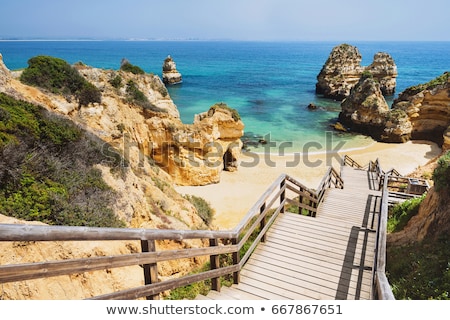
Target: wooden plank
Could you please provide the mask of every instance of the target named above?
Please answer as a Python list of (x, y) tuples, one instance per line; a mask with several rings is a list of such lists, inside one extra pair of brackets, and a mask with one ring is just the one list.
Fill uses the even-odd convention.
[(219, 292), (212, 290), (208, 293), (207, 297), (214, 300), (237, 300), (235, 297), (231, 296), (226, 293), (221, 291), (222, 292)]
[(138, 265), (150, 264), (164, 261), (191, 258), (215, 254), (221, 254), (233, 252), (237, 250), (237, 245), (223, 246), (212, 248), (194, 248), (186, 250), (176, 250), (153, 252), (132, 254), (117, 256), (95, 257), (79, 259), (75, 259), (34, 263), (25, 264), (7, 265), (0, 266), (0, 282), (4, 283), (7, 282), (28, 280), (47, 277), (81, 273), (92, 271)]
[(356, 236), (351, 233), (350, 227), (346, 233), (342, 232), (337, 233), (332, 230), (328, 231), (327, 229), (320, 229), (320, 228), (308, 225), (294, 226), (287, 224), (276, 223), (270, 230), (278, 230), (281, 232), (291, 233), (294, 238), (297, 235), (307, 235), (312, 238), (316, 240), (322, 240), (330, 242), (334, 241), (338, 241), (347, 242), (351, 239), (357, 240), (361, 234), (365, 234), (367, 232), (375, 234), (374, 232), (361, 227), (360, 230)]
[(230, 287), (228, 287), (224, 286), (222, 289), (220, 294), (224, 293), (225, 294), (238, 300), (262, 300), (262, 298), (258, 296), (252, 294), (239, 289), (237, 285), (235, 284)]
[[(326, 238), (324, 239), (313, 238), (307, 235), (290, 233), (286, 231), (280, 230), (278, 230), (274, 225), (268, 235), (274, 237), (281, 236), (285, 236), (287, 240), (292, 242), (294, 241), (300, 245), (312, 245), (316, 246), (316, 248), (324, 250), (340, 250), (340, 252), (345, 252), (348, 248), (348, 236), (346, 240), (343, 236), (342, 241), (335, 241), (329, 242)], [(360, 252), (362, 247), (356, 247), (355, 250), (350, 250), (353, 252)]]
[[(313, 246), (303, 246), (300, 248), (292, 246), (287, 246), (280, 242), (272, 241), (268, 243), (264, 246), (273, 250), (277, 250), (285, 252), (286, 254), (294, 256), (299, 255), (310, 258), (317, 259), (318, 262), (323, 261), (342, 265), (343, 259), (342, 251), (340, 253), (327, 250), (319, 250)], [(374, 255), (373, 252), (371, 256), (366, 255), (366, 258), (373, 261)]]
[[(296, 257), (295, 258), (281, 257), (280, 256), (278, 260), (274, 260), (277, 258), (277, 253), (271, 253), (267, 252), (257, 252), (253, 258), (252, 256), (253, 261), (259, 261), (254, 263), (263, 264), (267, 264), (274, 265), (282, 267), (286, 269), (293, 270), (301, 273), (305, 273), (318, 278), (323, 279), (327, 279), (331, 281), (336, 281), (342, 274), (342, 265), (327, 263), (319, 263), (313, 259), (308, 259), (306, 258), (301, 260)], [(351, 275), (351, 271), (344, 271), (344, 274)]]
[[(269, 269), (265, 268), (265, 265), (251, 265), (245, 269), (244, 275), (255, 278), (253, 274), (257, 274), (279, 280), (286, 284), (282, 287), (291, 286), (296, 292), (308, 298), (317, 299), (334, 299), (338, 288), (336, 279), (333, 281), (317, 278), (316, 276), (285, 269), (278, 266), (274, 266)], [(354, 291), (357, 287), (356, 281), (357, 279), (356, 275), (352, 275), (353, 281), (349, 282), (352, 287), (350, 291)], [(365, 294), (369, 294), (371, 287), (370, 285), (363, 285), (362, 290)]]
[[(267, 299), (272, 300), (302, 300), (302, 296), (294, 292), (272, 284), (264, 282), (260, 279), (255, 279), (247, 277), (243, 278), (241, 283), (252, 286), (253, 286), (259, 289), (254, 293), (262, 296)], [(267, 281), (273, 282), (271, 278), (266, 278)]]
[[(310, 290), (306, 292), (309, 294), (305, 294), (305, 290), (301, 290), (301, 288), (292, 281), (290, 282), (285, 281), (279, 277), (272, 277), (273, 273), (269, 270), (265, 270), (267, 273), (260, 273), (253, 269), (250, 273), (249, 270), (244, 270), (245, 279), (248, 281), (253, 281), (256, 283), (258, 283), (260, 288), (283, 296), (287, 298), (296, 300), (317, 299), (317, 295), (310, 294), (314, 291)], [(324, 294), (324, 298), (330, 299), (332, 295), (325, 296)]]
[(123, 228), (108, 228), (86, 227), (53, 226), (41, 225), (9, 224), (0, 224), (0, 241), (92, 241), (131, 240), (170, 240), (197, 239), (212, 239), (216, 238), (223, 239), (231, 239), (237, 235), (234, 231), (197, 230), (147, 229)]
[(244, 291), (239, 288), (236, 284), (235, 284), (230, 287), (224, 287), (223, 290), (224, 288), (223, 292), (225, 292), (229, 295), (239, 300), (262, 300), (262, 298), (260, 297)]
[(243, 278), (243, 279), (237, 286), (238, 289), (252, 294), (266, 300), (287, 300), (287, 298), (283, 296), (265, 290), (261, 288), (258, 282), (254, 283), (256, 282), (246, 279), (248, 278)]

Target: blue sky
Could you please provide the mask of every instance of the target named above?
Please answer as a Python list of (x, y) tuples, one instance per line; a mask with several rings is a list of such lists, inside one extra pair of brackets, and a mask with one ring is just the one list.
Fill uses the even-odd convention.
[(0, 38), (50, 38), (55, 39), (78, 38), (109, 39), (205, 39), (307, 41), (365, 40), (369, 41), (386, 40), (411, 40), (450, 41), (450, 25), (449, 20), (450, 0), (383, 0), (373, 1), (351, 0), (170, 0), (104, 0), (51, 1), (47, 0), (0, 0), (1, 15), (0, 24)]

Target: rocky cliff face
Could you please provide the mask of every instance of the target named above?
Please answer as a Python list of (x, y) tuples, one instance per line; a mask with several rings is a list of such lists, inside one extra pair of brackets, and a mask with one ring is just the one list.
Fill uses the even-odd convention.
[(332, 98), (338, 100), (342, 100), (349, 96), (351, 90), (358, 82), (364, 71), (369, 71), (380, 84), (381, 91), (385, 94), (391, 94), (395, 91), (397, 72), (397, 68), (393, 59), (388, 53), (379, 53), (375, 54), (373, 62), (370, 66), (366, 67), (361, 66), (362, 57), (358, 49), (354, 46), (346, 44), (341, 44), (333, 49), (323, 67), (317, 77), (316, 89), (316, 93), (321, 94), (328, 98)]
[(410, 140), (429, 140), (437, 143), (445, 148), (449, 146), (448, 130), (450, 123), (450, 89), (449, 74), (447, 72), (428, 83), (415, 86), (407, 89), (399, 95), (399, 98), (395, 100), (393, 106), (389, 109), (382, 94), (381, 87), (375, 78), (363, 76), (360, 81), (351, 92), (350, 96), (341, 103), (340, 121), (355, 131), (370, 135), (377, 140), (387, 142), (404, 142)]
[(386, 116), (389, 111), (389, 107), (384, 98), (381, 91), (379, 82), (375, 81), (371, 74), (366, 74), (361, 77), (359, 81), (352, 89), (349, 97), (344, 100), (341, 105), (342, 110), (339, 116), (340, 122), (347, 126), (352, 130), (367, 134), (375, 137), (380, 135), (384, 128)]
[[(103, 70), (81, 65), (76, 65), (80, 74), (102, 91), (102, 103), (80, 108), (76, 101), (68, 101), (65, 97), (45, 92), (33, 87), (26, 86), (15, 80), (0, 90), (10, 91), (17, 98), (40, 104), (58, 113), (65, 115), (120, 151), (127, 159), (132, 167), (140, 170), (149, 162), (154, 162), (171, 176), (174, 183), (180, 185), (202, 185), (219, 182), (222, 170), (227, 167), (224, 163), (224, 158), (231, 153), (236, 160), (239, 155), (244, 125), (239, 118), (233, 118), (232, 109), (224, 105), (221, 112), (205, 117), (191, 125), (186, 125), (181, 122), (178, 111), (159, 77), (151, 74), (138, 75), (123, 71)], [(146, 101), (143, 105), (135, 102), (130, 94), (130, 86), (144, 93)], [(13, 79), (8, 71), (4, 79)]]
[(437, 240), (439, 235), (446, 234), (450, 231), (450, 202), (448, 197), (438, 193), (432, 188), (427, 195), (421, 204), (417, 215), (411, 218), (411, 219), (402, 231), (394, 233), (388, 234), (387, 240), (389, 245), (399, 246), (419, 242), (425, 239), (425, 238)]
[(434, 141), (441, 145), (443, 144), (443, 137), (444, 133), (450, 125), (450, 73), (447, 72), (426, 84), (422, 84), (409, 88), (402, 92), (394, 102), (392, 107), (392, 111), (405, 112), (411, 125), (411, 130), (410, 134), (412, 139), (420, 140), (421, 139)]
[(383, 95), (390, 95), (394, 94), (396, 86), (396, 79), (398, 74), (396, 65), (391, 55), (387, 53), (383, 52), (375, 53), (372, 64), (364, 70), (370, 72), (379, 83)]
[[(137, 75), (123, 71), (101, 70), (82, 65), (76, 66), (80, 73), (102, 91), (102, 102), (80, 108), (77, 102), (69, 98), (43, 91), (37, 88), (25, 85), (18, 80), (19, 73), (11, 73), (0, 58), (0, 92), (6, 93), (15, 98), (38, 104), (53, 112), (70, 119), (84, 129), (105, 142), (105, 152), (120, 154), (126, 160), (123, 164), (126, 168), (123, 175), (113, 174), (109, 165), (97, 165), (105, 181), (117, 194), (113, 210), (130, 227), (164, 229), (208, 229), (192, 204), (174, 190), (173, 184), (204, 184), (218, 181), (224, 165), (223, 158), (228, 150), (238, 150), (231, 147), (240, 145), (243, 123), (234, 116), (233, 110), (220, 105), (190, 126), (182, 124), (177, 110), (161, 80), (153, 75)], [(39, 280), (1, 285), (0, 290), (0, 299), (77, 299), (121, 289), (142, 283), (142, 269), (138, 267), (121, 270), (113, 270), (56, 278), (51, 280)], [(136, 252), (140, 246), (133, 243), (119, 243), (115, 246), (93, 243), (63, 245), (49, 242), (44, 244), (22, 243), (0, 243), (0, 264), (19, 263), (29, 261), (78, 257)], [(175, 277), (189, 272), (203, 260), (188, 259), (179, 262), (160, 264), (159, 277)], [(159, 248), (201, 247), (205, 245), (202, 241), (158, 243)], [(137, 104), (130, 94), (130, 87), (140, 90), (146, 97), (144, 106)], [(25, 223), (1, 216), (0, 223)], [(208, 161), (214, 162), (216, 166), (211, 166)]]
[(163, 82), (166, 84), (170, 85), (177, 84), (182, 82), (182, 76), (178, 71), (176, 68), (176, 64), (172, 57), (169, 55), (165, 60), (163, 64)]

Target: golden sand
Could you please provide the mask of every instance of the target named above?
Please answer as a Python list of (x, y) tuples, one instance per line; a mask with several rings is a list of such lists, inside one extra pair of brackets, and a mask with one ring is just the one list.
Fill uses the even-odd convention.
[(343, 151), (337, 154), (312, 154), (305, 156), (292, 154), (283, 156), (270, 155), (270, 157), (259, 154), (245, 155), (240, 160), (241, 165), (237, 172), (222, 172), (220, 183), (211, 185), (196, 187), (177, 187), (177, 191), (182, 194), (189, 194), (199, 196), (207, 200), (216, 211), (215, 215), (214, 224), (222, 229), (232, 229), (243, 217), (264, 192), (278, 176), (284, 173), (288, 174), (300, 181), (307, 187), (316, 188), (320, 182), (330, 164), (338, 170), (339, 166), (339, 158), (346, 154), (362, 165), (366, 165), (370, 161), (378, 158), (383, 169), (387, 170), (394, 168), (405, 176), (441, 154), (441, 150), (436, 144), (423, 141), (411, 141), (403, 144), (374, 143), (367, 147), (361, 149)]

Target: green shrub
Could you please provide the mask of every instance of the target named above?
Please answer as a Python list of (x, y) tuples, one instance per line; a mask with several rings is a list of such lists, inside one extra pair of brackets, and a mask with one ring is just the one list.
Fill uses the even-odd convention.
[(223, 109), (228, 111), (231, 112), (231, 113), (233, 120), (237, 121), (241, 120), (241, 118), (239, 113), (237, 110), (230, 107), (225, 103), (218, 103), (209, 108), (208, 115), (210, 116), (214, 115), (217, 109)]
[(386, 274), (391, 285), (394, 296), (398, 300), (450, 300), (450, 240), (448, 235), (436, 241), (424, 241), (410, 245), (398, 247), (392, 246), (387, 248), (387, 259)]
[(448, 194), (450, 187), (450, 151), (449, 151), (438, 160), (438, 164), (432, 175), (432, 179), (433, 179), (436, 191)]
[(197, 210), (198, 215), (202, 218), (206, 225), (210, 225), (214, 217), (214, 209), (212, 209), (209, 203), (205, 200), (203, 198), (192, 195), (184, 195), (185, 199), (192, 203)]
[[(101, 144), (96, 142), (69, 120), (60, 118), (35, 105), (16, 100), (0, 92), (0, 108), (3, 119), (0, 124), (0, 213), (6, 215), (26, 220), (41, 221), (49, 224), (108, 227), (121, 227), (125, 224), (115, 216), (112, 206), (115, 201), (114, 191), (104, 182), (100, 171), (94, 168), (94, 164), (107, 163), (110, 158), (102, 153)], [(111, 166), (116, 165), (121, 159), (117, 159)]]
[(431, 90), (438, 86), (443, 85), (448, 82), (449, 76), (450, 78), (450, 73), (448, 72), (444, 72), (443, 74), (430, 81), (426, 83), (413, 86), (408, 88), (404, 91), (406, 94), (413, 95), (418, 93), (424, 90)]
[(132, 73), (136, 75), (141, 74), (145, 74), (144, 70), (137, 66), (130, 64), (132, 63), (126, 62), (122, 64), (120, 69), (123, 71)]
[(109, 82), (114, 88), (119, 89), (121, 88), (123, 83), (122, 82), (123, 80), (121, 79), (123, 78), (118, 75), (117, 74), (114, 78), (109, 81)]
[(146, 109), (148, 109), (155, 112), (160, 112), (167, 113), (167, 111), (158, 107), (153, 105), (148, 99), (143, 92), (139, 89), (137, 85), (133, 80), (128, 80), (126, 90), (128, 102), (131, 103), (138, 105)]
[(128, 96), (128, 100), (133, 103), (135, 103), (141, 106), (144, 106), (149, 103), (148, 99), (142, 91), (140, 91), (137, 85), (133, 80), (129, 80), (127, 83), (126, 92)]
[(404, 201), (403, 203), (398, 204), (391, 208), (390, 208), (387, 228), (389, 232), (397, 232), (403, 229), (412, 217), (416, 215), (422, 202), (426, 195), (425, 193), (423, 196)]
[(20, 80), (26, 84), (39, 87), (50, 91), (56, 94), (73, 95), (77, 97), (80, 106), (84, 106), (90, 103), (101, 103), (101, 93), (98, 88), (97, 88), (80, 75), (78, 71), (65, 61), (58, 58), (46, 56), (38, 56), (29, 59), (28, 66), (21, 75)]
[(80, 89), (79, 89), (76, 94), (80, 106), (86, 106), (90, 104), (91, 103), (101, 103), (101, 93), (99, 89), (92, 84), (88, 82), (84, 82)]

